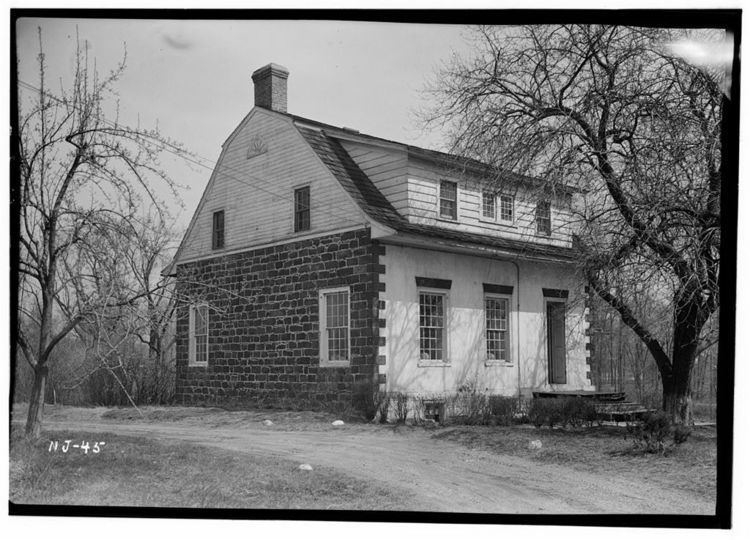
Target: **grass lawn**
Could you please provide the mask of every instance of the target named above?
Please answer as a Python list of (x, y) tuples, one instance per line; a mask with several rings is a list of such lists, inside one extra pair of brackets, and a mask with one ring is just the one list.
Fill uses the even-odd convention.
[[(367, 509), (373, 508), (398, 510), (404, 507), (402, 496), (323, 467), (315, 467), (313, 471), (299, 471), (297, 463), (288, 460), (250, 455), (184, 443), (164, 443), (143, 438), (122, 436), (108, 433), (58, 432), (45, 434), (35, 445), (27, 442), (19, 429), (14, 429), (11, 440), (10, 459), (10, 498), (13, 502), (30, 504), (253, 508)], [(74, 444), (88, 441), (91, 447), (95, 441), (106, 441), (98, 454), (71, 448), (63, 454), (62, 445), (67, 438)], [(59, 441), (58, 451), (49, 452), (50, 439)]]
[[(665, 487), (688, 490), (708, 498), (716, 497), (716, 431), (714, 427), (695, 427), (688, 441), (675, 447), (671, 453), (665, 456), (653, 454), (635, 454), (631, 452), (632, 444), (626, 437), (625, 426), (604, 426), (571, 430), (539, 428), (528, 426), (497, 427), (481, 426), (462, 426), (439, 428), (432, 437), (454, 441), (469, 447), (482, 449), (501, 454), (508, 454), (588, 472), (592, 472), (627, 479), (648, 481)], [(528, 447), (531, 440), (540, 440), (543, 447), (537, 451)]]

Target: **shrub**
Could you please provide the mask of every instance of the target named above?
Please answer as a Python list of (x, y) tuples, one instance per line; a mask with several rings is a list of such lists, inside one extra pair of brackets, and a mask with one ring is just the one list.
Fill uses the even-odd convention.
[(691, 433), (690, 427), (682, 424), (676, 424), (674, 428), (673, 436), (674, 444), (677, 445), (681, 444), (687, 441)]
[(672, 434), (673, 429), (670, 417), (665, 413), (661, 411), (654, 413), (650, 413), (641, 421), (628, 426), (628, 433), (636, 450), (646, 453), (656, 453), (664, 455), (670, 450), (665, 442)]
[(528, 414), (530, 421), (538, 428), (545, 425), (551, 428), (555, 425), (561, 425), (564, 417), (563, 410), (565, 404), (564, 400), (549, 398), (542, 398), (540, 399), (534, 399), (531, 403)]
[(567, 424), (573, 427), (580, 427), (584, 425), (591, 426), (598, 418), (596, 408), (592, 400), (577, 397), (564, 400), (563, 411), (563, 424)]
[(489, 413), (494, 424), (506, 426), (511, 425), (519, 414), (519, 402), (517, 398), (513, 397), (499, 396), (495, 395), (488, 398), (488, 403)]
[(355, 382), (352, 389), (351, 403), (352, 407), (358, 412), (362, 414), (366, 420), (370, 421), (374, 419), (378, 411), (377, 393), (371, 380)]
[(545, 425), (551, 428), (557, 425), (564, 427), (568, 426), (575, 427), (580, 427), (584, 425), (592, 425), (598, 418), (594, 403), (588, 399), (577, 397), (564, 399), (554, 398), (540, 398), (532, 400), (527, 414), (530, 421), (537, 427)]
[(397, 392), (390, 395), (390, 399), (394, 402), (395, 408), (396, 422), (400, 424), (405, 424), (408, 417), (409, 407), (409, 397), (406, 393)]
[(388, 418), (391, 400), (391, 395), (386, 392), (382, 392), (378, 391), (375, 395), (376, 406), (377, 408), (376, 418), (378, 419), (379, 423), (384, 424), (388, 422)]

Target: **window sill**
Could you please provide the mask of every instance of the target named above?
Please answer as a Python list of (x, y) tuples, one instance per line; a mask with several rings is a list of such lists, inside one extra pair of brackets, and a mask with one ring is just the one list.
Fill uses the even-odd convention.
[(188, 364), (188, 368), (202, 368), (204, 369), (208, 367), (208, 362), (200, 362), (202, 363), (194, 362), (189, 362)]
[(437, 221), (447, 223), (458, 224), (460, 223), (458, 219), (453, 219), (445, 217), (439, 216), (436, 219)]
[(447, 368), (451, 367), (450, 361), (434, 360), (419, 360), (417, 366), (420, 367), (434, 367)]
[(511, 362), (499, 360), (486, 360), (485, 362), (485, 366), (488, 367), (496, 366), (501, 367), (512, 367), (515, 365)]
[(507, 228), (517, 229), (518, 227), (514, 222), (499, 220), (501, 219), (493, 220), (486, 218), (480, 218), (478, 222), (486, 224), (496, 225)]
[(347, 360), (343, 361), (330, 361), (321, 359), (319, 365), (320, 368), (334, 368), (349, 367), (351, 363)]

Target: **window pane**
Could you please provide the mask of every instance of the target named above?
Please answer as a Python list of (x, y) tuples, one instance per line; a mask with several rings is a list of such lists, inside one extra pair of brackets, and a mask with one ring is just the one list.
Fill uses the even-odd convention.
[(420, 293), (419, 301), (420, 313), (420, 359), (425, 360), (444, 360), (444, 295), (433, 293)]
[(307, 187), (296, 189), (294, 193), (294, 228), (295, 232), (299, 231), (310, 230), (310, 189), (308, 185)]
[(440, 216), (452, 219), (457, 219), (457, 185), (455, 182), (441, 181), (440, 186), (440, 197), (439, 206)]
[(224, 245), (224, 211), (213, 212), (212, 246), (213, 249), (221, 249)]
[(488, 297), (485, 301), (486, 325), (487, 359), (509, 361), (508, 348), (508, 299)]
[(551, 233), (551, 226), (550, 203), (547, 201), (540, 201), (537, 205), (536, 211), (537, 233), (549, 236)]
[(485, 191), (482, 194), (482, 213), (483, 217), (491, 219), (495, 219), (495, 197), (494, 193)]
[(500, 219), (504, 221), (513, 221), (513, 204), (514, 200), (512, 196), (502, 195), (500, 198)]
[(195, 307), (195, 335), (207, 335), (207, 313), (208, 309), (206, 305)]
[(324, 294), (326, 321), (325, 319), (329, 361), (344, 360), (348, 360), (349, 346), (349, 294), (346, 290), (341, 292), (329, 293)]

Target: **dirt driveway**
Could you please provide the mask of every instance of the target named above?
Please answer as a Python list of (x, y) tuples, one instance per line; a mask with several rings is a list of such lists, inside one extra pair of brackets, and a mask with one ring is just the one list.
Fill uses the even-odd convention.
[(664, 487), (588, 473), (516, 457), (467, 448), (453, 442), (431, 438), (428, 431), (421, 429), (395, 429), (369, 425), (352, 424), (336, 427), (322, 421), (306, 425), (277, 423), (272, 426), (264, 426), (260, 417), (240, 422), (226, 412), (227, 419), (190, 418), (163, 420), (158, 419), (118, 421), (93, 414), (74, 418), (54, 414), (45, 421), (46, 430), (97, 431), (195, 443), (250, 454), (279, 456), (299, 462), (331, 467), (358, 478), (378, 483), (395, 491), (408, 494), (409, 505), (402, 510), (481, 513), (609, 513), (714, 514), (714, 502), (680, 490), (669, 490)]

